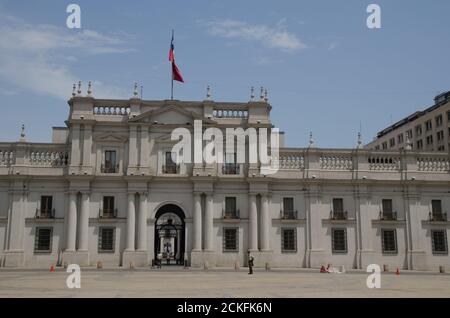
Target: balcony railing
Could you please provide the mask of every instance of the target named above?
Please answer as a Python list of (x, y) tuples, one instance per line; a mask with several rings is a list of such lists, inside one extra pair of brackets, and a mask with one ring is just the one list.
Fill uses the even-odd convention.
[(331, 210), (330, 213), (330, 219), (333, 220), (346, 220), (348, 219), (348, 215), (347, 211), (335, 211)]
[(100, 209), (99, 212), (99, 218), (116, 218), (117, 216), (117, 209)]
[(224, 163), (222, 167), (222, 174), (231, 175), (236, 175), (240, 173), (240, 165), (235, 163)]
[(382, 220), (397, 220), (397, 212), (395, 211), (380, 211), (379, 215), (379, 219)]
[(280, 210), (280, 218), (283, 220), (293, 220), (297, 219), (297, 215), (298, 215), (297, 211), (289, 210), (284, 210), (286, 211)]
[(226, 219), (240, 219), (240, 211), (238, 208), (237, 210), (231, 211), (231, 210), (229, 211), (223, 210), (223, 218)]
[(54, 208), (52, 209), (36, 209), (36, 212), (35, 217), (39, 219), (51, 219), (55, 218), (55, 210)]
[(101, 167), (101, 173), (115, 173), (119, 172), (119, 164), (113, 165), (108, 165), (102, 164)]
[(429, 221), (438, 222), (447, 222), (447, 213), (435, 213), (429, 212)]
[(179, 172), (179, 164), (171, 164), (167, 165), (163, 165), (162, 168), (162, 172), (165, 174), (178, 174)]

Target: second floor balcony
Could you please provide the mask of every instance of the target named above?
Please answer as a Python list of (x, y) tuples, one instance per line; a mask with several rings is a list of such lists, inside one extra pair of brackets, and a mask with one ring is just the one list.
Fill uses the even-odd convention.
[(439, 213), (433, 212), (429, 212), (429, 221), (436, 222), (446, 222), (448, 221), (447, 217), (447, 213), (437, 212)]
[(180, 171), (180, 165), (178, 164), (172, 163), (174, 164), (167, 164), (162, 166), (162, 173), (165, 174), (178, 174)]
[(239, 209), (235, 209), (237, 210), (223, 210), (223, 218), (229, 220), (236, 220), (240, 219), (240, 213)]
[(119, 164), (102, 164), (101, 167), (101, 173), (118, 173), (119, 171)]
[(280, 219), (285, 220), (296, 220), (298, 215), (298, 212), (295, 210), (280, 210)]
[(224, 163), (222, 166), (222, 174), (227, 175), (236, 175), (240, 174), (240, 165), (236, 163)]
[(99, 212), (99, 218), (105, 219), (112, 218), (116, 218), (118, 213), (118, 210), (116, 209), (100, 209)]
[(55, 210), (54, 208), (52, 209), (36, 209), (36, 212), (35, 217), (39, 219), (51, 219), (55, 218)]
[(380, 211), (379, 214), (379, 220), (384, 221), (390, 221), (397, 220), (397, 212), (395, 211)]
[(348, 220), (348, 213), (347, 211), (331, 210), (330, 213), (330, 220)]

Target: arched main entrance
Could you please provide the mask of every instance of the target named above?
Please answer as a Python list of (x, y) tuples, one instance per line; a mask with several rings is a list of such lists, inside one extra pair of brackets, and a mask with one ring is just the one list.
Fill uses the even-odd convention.
[(160, 207), (157, 211), (155, 217), (154, 260), (158, 260), (163, 265), (184, 265), (185, 243), (185, 215), (182, 209), (178, 206), (174, 204), (167, 204)]

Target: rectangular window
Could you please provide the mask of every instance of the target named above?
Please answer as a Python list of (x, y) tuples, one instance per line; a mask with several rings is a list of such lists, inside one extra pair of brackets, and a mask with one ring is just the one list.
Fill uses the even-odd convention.
[(404, 139), (403, 134), (400, 134), (397, 136), (398, 140), (398, 144), (399, 144), (403, 143)]
[(432, 244), (432, 248), (433, 254), (448, 254), (448, 248), (447, 241), (446, 230), (431, 230)]
[(346, 216), (344, 210), (343, 203), (343, 199), (341, 198), (333, 198), (333, 203), (332, 201), (333, 206), (332, 215), (332, 219), (346, 219)]
[(391, 138), (389, 144), (390, 142), (390, 146), (391, 148), (395, 146), (395, 138)]
[(225, 153), (224, 160), (223, 169), (223, 173), (226, 174), (239, 174), (239, 166), (237, 163), (237, 154), (235, 153)]
[(394, 219), (394, 214), (393, 210), (392, 199), (383, 199), (382, 202), (382, 209), (383, 219), (387, 219), (390, 220)]
[(412, 139), (412, 129), (411, 129), (406, 132), (406, 136), (411, 139)]
[(385, 150), (387, 149), (387, 142), (383, 142), (382, 145), (382, 149)]
[(439, 131), (438, 133), (437, 131), (437, 139), (438, 141), (442, 141), (444, 138), (444, 133), (443, 131)]
[(423, 141), (422, 140), (418, 140), (417, 143), (417, 149), (419, 150), (423, 149)]
[(105, 161), (102, 173), (116, 173), (117, 171), (116, 153), (117, 152), (112, 150), (109, 150), (105, 151)]
[(450, 120), (450, 111), (447, 112), (447, 118), (449, 122)]
[(53, 215), (52, 196), (41, 196), (40, 214), (39, 217), (49, 218), (53, 217)]
[(236, 197), (226, 197), (225, 200), (225, 217), (228, 218), (234, 218), (238, 217), (237, 212), (236, 201)]
[(422, 127), (421, 125), (417, 125), (415, 128), (416, 135), (419, 136), (422, 134)]
[(443, 122), (443, 118), (442, 115), (439, 115), (435, 118), (436, 124), (437, 127), (441, 126)]
[(114, 217), (115, 215), (115, 200), (114, 196), (104, 196), (103, 199), (103, 207), (102, 216), (105, 217)]
[(427, 145), (432, 145), (433, 143), (433, 136), (431, 135), (426, 137), (426, 141)]
[(397, 251), (396, 230), (394, 229), (390, 230), (382, 229), (382, 252), (384, 253), (395, 254), (398, 252)]
[(48, 228), (38, 227), (37, 229), (36, 227), (35, 240), (35, 252), (46, 253), (51, 253), (52, 247), (52, 228)]
[(442, 204), (441, 200), (432, 200), (432, 219), (435, 220), (443, 220), (442, 208)]
[[(376, 147), (375, 145), (375, 150), (380, 150), (380, 146), (378, 144)], [(449, 130), (450, 132), (450, 129)]]
[(99, 230), (99, 237), (98, 248), (99, 252), (114, 252), (115, 240), (115, 228), (105, 227), (100, 227)]
[(294, 228), (283, 228), (281, 229), (282, 239), (282, 252), (296, 252), (296, 229)]
[(223, 236), (223, 250), (226, 252), (238, 252), (239, 250), (239, 243), (238, 228), (224, 228), (223, 231), (224, 231)]
[(177, 172), (177, 163), (176, 165), (177, 157), (177, 153), (175, 152), (166, 152), (165, 155), (165, 164), (163, 168), (163, 172), (169, 174), (176, 174)]
[(332, 252), (335, 253), (347, 253), (347, 242), (346, 229), (338, 229), (334, 228), (336, 229), (332, 229)]
[(431, 120), (429, 120), (425, 122), (426, 131), (428, 131), (432, 130), (432, 124)]
[(294, 198), (290, 197), (287, 197), (283, 198), (283, 208), (284, 212), (288, 212), (287, 213), (295, 211), (294, 210)]

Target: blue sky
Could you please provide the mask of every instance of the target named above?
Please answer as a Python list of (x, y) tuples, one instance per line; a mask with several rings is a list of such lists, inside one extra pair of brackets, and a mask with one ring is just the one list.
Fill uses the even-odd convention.
[[(175, 28), (175, 50), (177, 63), (185, 79), (185, 84), (175, 84), (175, 98), (183, 100), (204, 100), (206, 85), (211, 84), (214, 101), (248, 101), (251, 86), (267, 88), (272, 106), (272, 117), (275, 125), (286, 132), (287, 146), (303, 147), (307, 145), (311, 129), (318, 147), (354, 147), (361, 122), (364, 143), (370, 141), (379, 130), (413, 112), (432, 105), (435, 94), (450, 89), (450, 49), (448, 15), (450, 4), (448, 0), (418, 1), (341, 0), (289, 1), (262, 0), (246, 1), (63, 1), (59, 0), (21, 1), (0, 1), (0, 141), (14, 141), (19, 139), (21, 123), (26, 124), (27, 140), (45, 142), (51, 139), (51, 126), (63, 126), (68, 114), (67, 100), (70, 96), (72, 82), (94, 80), (94, 96), (99, 97), (129, 98), (135, 80), (144, 86), (143, 95), (145, 99), (168, 99), (170, 95), (170, 66), (167, 59), (171, 29)], [(382, 28), (377, 31), (366, 28), (366, 6), (374, 2), (381, 6)], [(82, 28), (78, 30), (66, 28), (66, 6), (75, 2), (81, 6)]]

